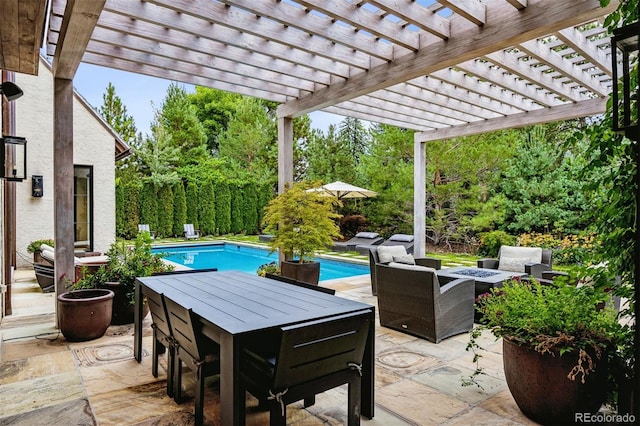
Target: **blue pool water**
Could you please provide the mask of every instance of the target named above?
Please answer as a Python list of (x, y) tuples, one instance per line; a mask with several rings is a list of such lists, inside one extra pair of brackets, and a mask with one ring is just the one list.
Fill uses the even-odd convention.
[[(278, 260), (277, 252), (269, 254), (269, 250), (226, 243), (224, 244), (193, 244), (178, 246), (161, 246), (152, 248), (152, 252), (162, 254), (165, 259), (196, 269), (217, 268), (221, 271), (228, 270), (238, 270), (250, 273), (255, 273), (260, 265)], [(326, 280), (369, 274), (369, 266), (347, 262), (343, 262), (320, 258), (315, 258), (321, 263), (320, 272), (320, 280)]]

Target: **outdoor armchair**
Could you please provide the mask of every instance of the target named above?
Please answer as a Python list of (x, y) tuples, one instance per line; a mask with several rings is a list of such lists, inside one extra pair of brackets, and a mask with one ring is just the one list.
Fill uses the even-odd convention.
[(378, 308), (381, 325), (420, 337), (438, 343), (448, 337), (472, 330), (474, 318), (474, 278), (464, 278), (453, 280), (441, 286), (435, 269), (421, 266), (402, 264), (393, 262), (388, 264), (376, 263)]
[(552, 250), (538, 247), (525, 247), (501, 246), (496, 259), (490, 258), (481, 259), (477, 261), (477, 267), (482, 268), (493, 269), (505, 271), (520, 272), (524, 272), (536, 278), (542, 278), (542, 272), (552, 270)]
[(355, 251), (357, 245), (376, 245), (380, 244), (384, 242), (384, 238), (380, 237), (378, 233), (372, 232), (358, 232), (354, 237), (347, 241), (341, 242), (334, 242), (331, 248), (334, 251)]
[[(389, 263), (393, 261), (395, 256), (397, 262), (399, 260), (411, 263), (411, 259), (417, 265), (433, 268), (437, 270), (441, 268), (441, 260), (439, 259), (427, 257), (421, 258), (415, 258), (410, 254), (406, 253), (406, 249), (402, 246), (390, 246), (394, 248), (382, 247), (382, 261), (380, 258), (379, 247), (373, 247), (369, 249), (369, 258), (370, 268), (371, 286), (372, 294), (377, 296), (377, 274), (375, 266), (379, 263)], [(401, 258), (404, 256), (410, 256), (408, 257)]]
[(194, 225), (192, 224), (184, 224), (184, 233), (185, 237), (187, 240), (194, 239), (198, 239), (200, 236), (200, 231), (196, 229), (194, 229)]
[(155, 232), (152, 232), (150, 229), (150, 225), (148, 224), (139, 224), (138, 227), (138, 232), (148, 232), (151, 238), (154, 239), (155, 237)]

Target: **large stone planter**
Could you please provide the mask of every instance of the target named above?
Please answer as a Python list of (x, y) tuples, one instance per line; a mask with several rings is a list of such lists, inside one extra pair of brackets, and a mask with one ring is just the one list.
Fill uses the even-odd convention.
[[(134, 322), (134, 318), (135, 304), (132, 304), (128, 296), (128, 290), (118, 282), (107, 282), (102, 285), (114, 293), (111, 325), (119, 325), (130, 324)], [(142, 319), (148, 314), (149, 310), (148, 306), (145, 302), (143, 305), (143, 312)]]
[(581, 383), (580, 375), (574, 382), (566, 377), (577, 363), (577, 354), (552, 355), (548, 354), (543, 355), (530, 348), (518, 345), (507, 339), (503, 339), (503, 360), (506, 382), (513, 397), (521, 411), (532, 420), (545, 425), (562, 424), (572, 424), (576, 422), (575, 413), (597, 413), (604, 401), (607, 387), (608, 366), (605, 357), (599, 360), (592, 356), (596, 365), (595, 371), (589, 373), (585, 378), (585, 384)]
[(320, 269), (320, 262), (310, 262), (300, 263), (297, 261), (282, 261), (280, 265), (281, 271), (281, 275), (299, 281), (311, 284), (317, 285), (319, 281)]
[(60, 329), (66, 340), (71, 341), (81, 341), (92, 340), (103, 336), (109, 325), (111, 320), (112, 310), (112, 302), (115, 295), (110, 290), (102, 289), (84, 289), (66, 292), (57, 296), (58, 306), (58, 320)]

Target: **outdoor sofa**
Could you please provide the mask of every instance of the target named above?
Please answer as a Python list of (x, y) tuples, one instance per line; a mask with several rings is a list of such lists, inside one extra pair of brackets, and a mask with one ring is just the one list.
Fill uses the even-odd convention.
[(552, 270), (552, 250), (538, 247), (519, 247), (502, 245), (499, 251), (497, 258), (487, 258), (478, 260), (476, 265), (480, 268), (493, 269), (502, 271), (523, 272), (537, 279), (543, 278), (542, 272)]

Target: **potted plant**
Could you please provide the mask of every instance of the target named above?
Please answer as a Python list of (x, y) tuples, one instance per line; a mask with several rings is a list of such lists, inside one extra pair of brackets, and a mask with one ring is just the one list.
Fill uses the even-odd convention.
[(273, 238), (269, 243), (272, 252), (279, 249), (283, 259), (280, 265), (280, 274), (296, 280), (314, 284), (318, 284), (320, 266), (318, 262), (312, 261), (315, 251), (331, 245), (333, 240), (341, 237), (338, 226), (334, 220), (342, 216), (334, 212), (334, 205), (340, 203), (336, 198), (324, 195), (320, 192), (308, 190), (318, 186), (310, 182), (301, 182), (286, 186), (284, 191), (272, 200), (265, 209), (265, 215), (263, 221), (265, 233), (272, 234)]
[(33, 257), (34, 263), (40, 264), (44, 262), (41, 256), (41, 248), (40, 248), (42, 244), (46, 244), (54, 248), (54, 239), (40, 239), (38, 240), (31, 241), (27, 247), (27, 252), (32, 253)]
[(113, 309), (111, 324), (115, 325), (126, 324), (133, 322), (135, 295), (135, 281), (136, 277), (150, 276), (154, 273), (172, 270), (173, 267), (163, 262), (162, 257), (151, 252), (151, 238), (149, 233), (138, 233), (133, 245), (129, 245), (123, 240), (118, 240), (112, 244), (107, 252), (108, 262), (91, 275), (86, 275), (74, 284), (74, 289), (101, 288), (109, 289), (114, 292)]
[[(614, 389), (609, 380), (609, 367), (618, 363), (617, 359), (620, 355), (617, 351), (621, 330), (616, 313), (610, 308), (600, 309), (596, 307), (611, 296), (589, 285), (579, 287), (562, 283), (544, 286), (534, 280), (527, 282), (512, 280), (500, 288), (495, 289), (479, 298), (476, 305), (483, 317), (483, 324), (473, 329), (467, 349), (474, 351), (474, 360), (477, 364), (480, 356), (477, 340), (483, 330), (490, 330), (496, 337), (503, 339), (503, 360), (506, 382), (518, 406), (525, 415), (535, 421), (544, 424), (567, 424), (576, 422), (576, 413), (596, 413)], [(479, 366), (466, 384), (473, 383), (482, 370)]]

